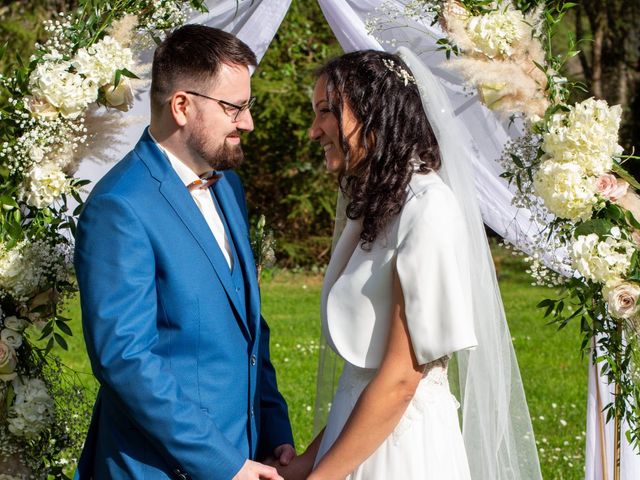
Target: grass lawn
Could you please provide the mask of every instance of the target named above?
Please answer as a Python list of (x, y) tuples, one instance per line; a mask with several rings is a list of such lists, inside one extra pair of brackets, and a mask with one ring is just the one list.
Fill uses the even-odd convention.
[[(550, 293), (547, 289), (530, 286), (523, 262), (497, 247), (494, 254), (497, 261), (501, 290), (522, 375), (533, 422), (545, 479), (562, 480), (583, 479), (586, 397), (587, 361), (581, 358), (579, 329), (576, 323), (557, 333), (555, 326), (547, 326), (535, 305)], [(264, 314), (271, 327), (271, 345), (273, 361), (277, 369), (280, 388), (288, 401), (298, 449), (306, 447), (312, 438), (313, 410), (316, 384), (315, 380), (320, 330), (318, 319), (321, 275), (276, 271), (270, 273), (263, 281), (262, 293)], [(70, 308), (75, 335), (70, 341), (70, 352), (63, 352), (62, 357), (66, 364), (85, 374), (87, 389), (94, 390), (96, 385), (91, 374), (82, 339), (78, 308), (74, 304)]]

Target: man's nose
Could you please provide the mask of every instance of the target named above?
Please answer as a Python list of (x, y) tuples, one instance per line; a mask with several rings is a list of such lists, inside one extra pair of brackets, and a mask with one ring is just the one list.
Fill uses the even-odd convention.
[(254, 125), (252, 117), (250, 110), (242, 110), (237, 118), (237, 126), (238, 130), (249, 132), (254, 129)]

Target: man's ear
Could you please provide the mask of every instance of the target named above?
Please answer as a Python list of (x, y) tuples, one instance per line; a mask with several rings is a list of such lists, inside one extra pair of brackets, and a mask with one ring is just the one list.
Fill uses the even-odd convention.
[(180, 91), (173, 94), (169, 103), (171, 114), (176, 124), (181, 127), (185, 126), (188, 120), (188, 116), (193, 110), (194, 106), (189, 97), (185, 92)]

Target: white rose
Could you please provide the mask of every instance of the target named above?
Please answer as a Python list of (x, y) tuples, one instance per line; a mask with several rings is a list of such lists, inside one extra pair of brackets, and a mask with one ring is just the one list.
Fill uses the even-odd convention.
[(638, 313), (638, 299), (640, 295), (640, 285), (630, 282), (622, 282), (620, 283), (606, 286), (603, 290), (603, 294), (607, 299), (609, 312), (614, 318), (623, 319), (629, 319), (635, 317)]
[(3, 322), (5, 327), (9, 329), (13, 330), (17, 332), (21, 332), (25, 329), (27, 325), (27, 321), (23, 319), (19, 318), (15, 316), (10, 316), (5, 318)]
[(21, 346), (23, 341), (22, 339), (22, 335), (18, 332), (8, 328), (6, 328), (0, 331), (0, 340), (11, 346), (12, 348), (17, 349)]
[(120, 82), (117, 87), (113, 88), (111, 84), (104, 86), (105, 97), (108, 105), (124, 112), (128, 111), (132, 107), (134, 98), (132, 88), (129, 82), (123, 78)]
[(0, 381), (11, 381), (16, 377), (15, 368), (17, 364), (17, 358), (14, 349), (4, 341), (0, 340)]

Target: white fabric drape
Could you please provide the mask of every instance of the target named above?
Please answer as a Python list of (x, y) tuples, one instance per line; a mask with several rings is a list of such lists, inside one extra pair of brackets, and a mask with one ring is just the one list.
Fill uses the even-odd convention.
[[(586, 456), (585, 480), (613, 480), (614, 463), (613, 459), (614, 431), (614, 425), (613, 421), (606, 423), (606, 413), (601, 413), (603, 408), (614, 400), (614, 387), (608, 384), (605, 378), (600, 375), (601, 365), (589, 364), (589, 380), (587, 418)], [(625, 421), (622, 426), (620, 457), (620, 480), (635, 480), (640, 479), (640, 457), (633, 450), (626, 439), (625, 432), (628, 428)]]

